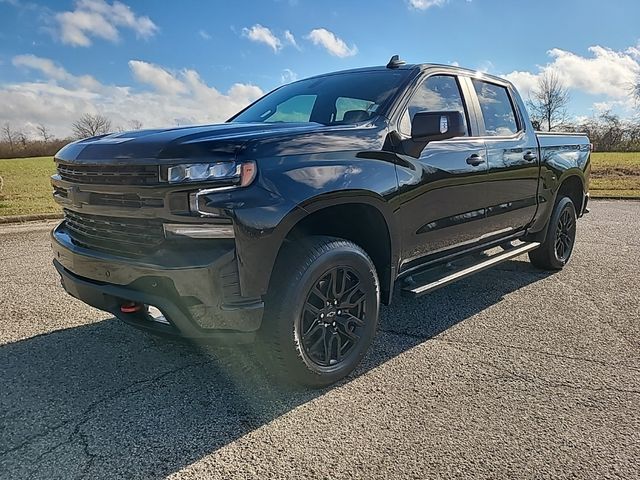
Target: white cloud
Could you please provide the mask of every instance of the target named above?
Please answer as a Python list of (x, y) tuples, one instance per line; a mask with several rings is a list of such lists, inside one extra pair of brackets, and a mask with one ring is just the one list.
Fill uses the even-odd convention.
[(40, 71), (48, 77), (57, 80), (63, 80), (69, 78), (69, 73), (63, 68), (55, 64), (52, 60), (36, 56), (31, 54), (21, 55), (15, 56), (12, 60), (13, 65), (17, 67), (23, 67)]
[(65, 69), (49, 59), (36, 56), (31, 54), (15, 56), (12, 60), (12, 64), (16, 67), (39, 71), (45, 78), (56, 81), (71, 82), (83, 88), (99, 88), (99, 82), (89, 75), (75, 76), (66, 71)]
[(293, 34), (290, 30), (286, 30), (284, 33), (284, 37), (285, 41), (293, 46), (297, 49), (299, 50), (300, 48)]
[(342, 39), (338, 37), (332, 32), (323, 28), (319, 28), (311, 31), (306, 38), (316, 45), (321, 45), (332, 55), (342, 58), (357, 55), (358, 50), (355, 44), (350, 47)]
[(408, 3), (411, 8), (419, 10), (426, 10), (432, 7), (438, 7), (442, 6), (448, 2), (448, 0), (408, 0)]
[(131, 70), (138, 81), (152, 86), (159, 92), (171, 95), (183, 93), (187, 91), (185, 84), (176, 78), (173, 74), (161, 67), (150, 63), (138, 60), (131, 60), (128, 63)]
[(545, 65), (538, 67), (537, 72), (515, 71), (503, 76), (513, 82), (519, 89), (525, 98), (535, 85), (540, 75), (545, 71), (550, 70), (554, 71), (568, 88), (578, 90), (593, 95), (600, 95), (613, 100), (630, 100), (630, 86), (640, 74), (640, 51), (635, 46), (623, 51), (617, 51), (601, 46), (591, 46), (589, 50), (590, 56), (583, 56), (557, 48), (547, 51), (552, 60)]
[(242, 36), (258, 43), (262, 43), (268, 46), (276, 53), (278, 52), (287, 46), (291, 46), (301, 51), (301, 49), (293, 33), (289, 30), (285, 30), (282, 36), (278, 36), (270, 29), (260, 24), (256, 24), (251, 27), (242, 29)]
[(612, 106), (613, 106), (613, 102), (594, 102), (592, 108), (598, 113), (603, 113), (608, 111), (611, 110)]
[[(130, 85), (105, 85), (89, 76), (76, 76), (49, 59), (31, 56), (20, 56), (13, 59), (14, 65), (38, 71), (45, 79), (38, 81), (8, 84), (0, 84), (0, 125), (8, 121), (13, 127), (35, 135), (35, 126), (43, 123), (54, 134), (60, 136), (69, 135), (72, 122), (84, 113), (100, 113), (110, 118), (115, 126), (127, 127), (133, 119), (140, 121), (145, 128), (168, 127), (176, 125), (214, 123), (224, 121), (264, 93), (258, 86), (236, 83), (226, 93), (206, 84), (196, 71), (187, 69), (175, 73), (157, 65), (137, 60), (130, 61), (130, 67), (136, 80), (150, 86), (152, 90), (138, 89)], [(86, 77), (93, 81), (79, 81)]]
[(212, 36), (205, 30), (202, 29), (198, 31), (198, 35), (205, 40), (211, 40), (212, 38)]
[(502, 76), (506, 79), (513, 83), (517, 88), (519, 92), (524, 99), (528, 98), (531, 91), (536, 87), (538, 80), (540, 74), (535, 74), (528, 71), (514, 71), (510, 73)]
[(56, 34), (62, 42), (69, 45), (86, 47), (92, 44), (92, 37), (96, 37), (113, 42), (119, 41), (119, 28), (127, 28), (133, 30), (138, 37), (148, 38), (157, 33), (158, 28), (148, 16), (138, 16), (134, 14), (130, 7), (118, 1), (109, 4), (106, 0), (76, 0), (75, 9), (71, 11), (60, 12), (54, 15), (54, 20), (58, 28)]
[(297, 80), (298, 77), (296, 73), (292, 70), (288, 68), (286, 68), (282, 71), (281, 78), (282, 83), (290, 83)]
[(274, 35), (270, 29), (259, 24), (256, 24), (249, 28), (243, 28), (242, 32), (244, 36), (253, 41), (266, 44), (276, 52), (282, 48), (282, 43), (280, 39)]
[(629, 87), (640, 72), (640, 64), (626, 52), (619, 52), (600, 46), (595, 46), (588, 48), (593, 57), (588, 58), (580, 56), (570, 52), (559, 49), (551, 49), (548, 54), (554, 59), (549, 68), (556, 70), (567, 86), (588, 92), (592, 94), (602, 94), (617, 98), (626, 97), (629, 93)]

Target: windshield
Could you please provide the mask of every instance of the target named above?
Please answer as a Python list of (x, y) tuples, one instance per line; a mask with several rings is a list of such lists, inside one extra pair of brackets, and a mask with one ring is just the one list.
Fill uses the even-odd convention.
[(304, 80), (283, 86), (262, 98), (232, 119), (231, 122), (256, 122), (269, 123), (286, 122), (319, 123), (327, 125), (359, 123), (368, 120), (381, 112), (409, 74), (409, 70), (386, 70), (382, 71), (369, 71), (335, 74)]

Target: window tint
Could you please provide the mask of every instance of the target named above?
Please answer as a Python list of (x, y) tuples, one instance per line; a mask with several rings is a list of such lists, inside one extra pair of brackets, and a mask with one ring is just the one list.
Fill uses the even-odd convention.
[(497, 85), (484, 82), (476, 79), (472, 79), (473, 84), (478, 97), (485, 125), (486, 135), (493, 136), (507, 136), (517, 133), (518, 129), (515, 113), (506, 88)]
[(441, 75), (429, 77), (418, 89), (410, 100), (406, 111), (402, 118), (400, 128), (403, 133), (410, 134), (412, 121), (415, 113), (425, 111), (458, 111), (462, 114), (465, 128), (468, 134), (467, 118), (462, 97), (458, 83), (455, 77)]
[(336, 112), (334, 121), (339, 122), (343, 121), (346, 112), (352, 112), (347, 116), (347, 120), (351, 117), (360, 117), (364, 120), (368, 119), (371, 115), (377, 109), (379, 105), (372, 101), (354, 98), (340, 97), (336, 101)]
[(315, 103), (316, 97), (315, 95), (299, 95), (290, 98), (277, 105), (275, 111), (269, 116), (270, 111), (266, 112), (262, 121), (267, 123), (284, 122), (309, 122), (310, 117)]

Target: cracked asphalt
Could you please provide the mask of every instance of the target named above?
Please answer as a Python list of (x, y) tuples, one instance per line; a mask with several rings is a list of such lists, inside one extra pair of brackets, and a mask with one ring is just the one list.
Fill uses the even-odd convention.
[(415, 301), (396, 296), (394, 305), (383, 309), (380, 331), (368, 357), (355, 375), (331, 389), (305, 392), (274, 386), (253, 358), (250, 349), (227, 350), (160, 339), (135, 330), (65, 295), (51, 264), (47, 223), (0, 227), (0, 477), (4, 479), (137, 478), (532, 478), (640, 479), (640, 202), (592, 201), (591, 214), (579, 221), (577, 246), (571, 264), (560, 273), (550, 274), (533, 269), (524, 256)]

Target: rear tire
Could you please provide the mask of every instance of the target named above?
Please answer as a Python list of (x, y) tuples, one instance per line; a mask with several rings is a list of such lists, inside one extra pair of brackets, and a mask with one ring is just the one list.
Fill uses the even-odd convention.
[(572, 201), (569, 197), (562, 197), (556, 204), (550, 220), (545, 239), (539, 248), (529, 253), (529, 257), (532, 264), (540, 269), (549, 270), (560, 270), (567, 264), (571, 256), (575, 244), (576, 230), (576, 212), (575, 207)]
[(360, 247), (348, 241), (333, 237), (313, 236), (296, 243), (288, 242), (279, 256), (265, 304), (265, 316), (260, 333), (261, 357), (267, 361), (267, 367), (278, 377), (288, 383), (295, 383), (318, 388), (327, 386), (345, 377), (353, 371), (363, 358), (374, 337), (378, 321), (380, 290), (376, 271), (372, 261)]

